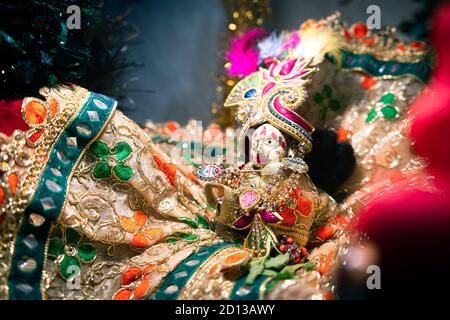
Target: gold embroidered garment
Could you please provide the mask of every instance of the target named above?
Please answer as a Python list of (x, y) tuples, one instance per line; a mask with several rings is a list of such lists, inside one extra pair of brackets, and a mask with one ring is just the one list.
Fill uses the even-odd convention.
[[(176, 149), (183, 146), (183, 138), (175, 135), (172, 124), (148, 124), (143, 129), (117, 109), (114, 99), (74, 86), (41, 89), (43, 99), (27, 98), (23, 100), (23, 116), (30, 129), (26, 132), (16, 131), (9, 137), (0, 133), (0, 298), (5, 299), (277, 299), (325, 299), (334, 293), (334, 277), (341, 255), (349, 244), (350, 225), (362, 206), (386, 183), (414, 176), (410, 183), (427, 187), (427, 182), (421, 173), (423, 163), (413, 154), (407, 132), (411, 117), (407, 106), (423, 88), (424, 73), (417, 51), (392, 56), (393, 48), (367, 42), (373, 36), (369, 34), (361, 38), (353, 36), (340, 46), (341, 60), (334, 56), (311, 62), (316, 70), (303, 85), (301, 115), (316, 127), (326, 126), (336, 130), (340, 141), (348, 141), (354, 148), (357, 163), (355, 172), (340, 190), (347, 196), (338, 204), (299, 173), (275, 177), (274, 187), (293, 182), (309, 192), (298, 196), (282, 219), (306, 211), (302, 236), (297, 239), (307, 252), (302, 255), (302, 264), (290, 265), (285, 261), (254, 257), (247, 240), (226, 236), (221, 228), (220, 209), (227, 212), (228, 222), (236, 212), (233, 207), (223, 209), (232, 202), (206, 198), (204, 182), (193, 174), (198, 164), (184, 158)], [(305, 40), (310, 28), (328, 35), (329, 27), (336, 32), (349, 32), (332, 23), (330, 18), (317, 25), (310, 20), (299, 29)], [(286, 60), (302, 53), (302, 43), (288, 53)], [(266, 116), (281, 129), (284, 125), (270, 115)], [(206, 130), (201, 136), (206, 139), (212, 130)], [(277, 226), (272, 230), (291, 230)], [(312, 148), (308, 139), (305, 149)], [(278, 242), (276, 250), (284, 251)], [(249, 187), (256, 188), (248, 178)]]

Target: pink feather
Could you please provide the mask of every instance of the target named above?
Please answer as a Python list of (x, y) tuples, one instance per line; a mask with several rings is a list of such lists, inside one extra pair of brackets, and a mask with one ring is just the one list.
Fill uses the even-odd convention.
[(268, 32), (261, 28), (255, 28), (248, 31), (242, 36), (232, 39), (230, 49), (226, 54), (226, 59), (230, 62), (230, 66), (227, 70), (229, 76), (235, 76), (244, 77), (258, 70), (259, 51), (256, 48), (257, 41), (268, 36)]

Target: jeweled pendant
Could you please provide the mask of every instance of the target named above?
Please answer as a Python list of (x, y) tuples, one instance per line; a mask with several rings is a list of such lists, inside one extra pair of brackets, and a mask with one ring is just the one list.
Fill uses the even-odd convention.
[(239, 197), (239, 202), (242, 209), (248, 211), (256, 207), (259, 203), (261, 199), (261, 195), (256, 190), (250, 189), (241, 193)]
[(220, 166), (212, 164), (207, 164), (209, 165), (203, 165), (197, 168), (194, 172), (195, 176), (201, 180), (206, 181), (211, 181), (219, 178), (222, 173), (223, 173), (223, 169)]

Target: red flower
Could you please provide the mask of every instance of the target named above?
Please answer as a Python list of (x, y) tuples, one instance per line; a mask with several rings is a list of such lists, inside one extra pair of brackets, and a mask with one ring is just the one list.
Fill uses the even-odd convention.
[(0, 131), (8, 136), (12, 134), (14, 130), (18, 129), (24, 131), (28, 130), (28, 127), (22, 117), (21, 110), (22, 100), (0, 100)]
[(301, 190), (298, 188), (293, 188), (289, 193), (290, 200), (282, 203), (279, 207), (280, 215), (284, 218), (283, 224), (292, 226), (296, 224), (297, 220), (297, 216), (308, 216), (311, 214), (313, 207), (312, 201), (310, 199), (301, 196)]

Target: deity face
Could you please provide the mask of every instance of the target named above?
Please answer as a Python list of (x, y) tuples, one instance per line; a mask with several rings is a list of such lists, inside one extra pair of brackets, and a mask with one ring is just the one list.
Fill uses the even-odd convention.
[(270, 124), (263, 124), (256, 129), (252, 136), (251, 144), (250, 157), (250, 161), (255, 165), (260, 167), (272, 162), (277, 162), (282, 160), (286, 155), (286, 140), (282, 133), (276, 128)]

